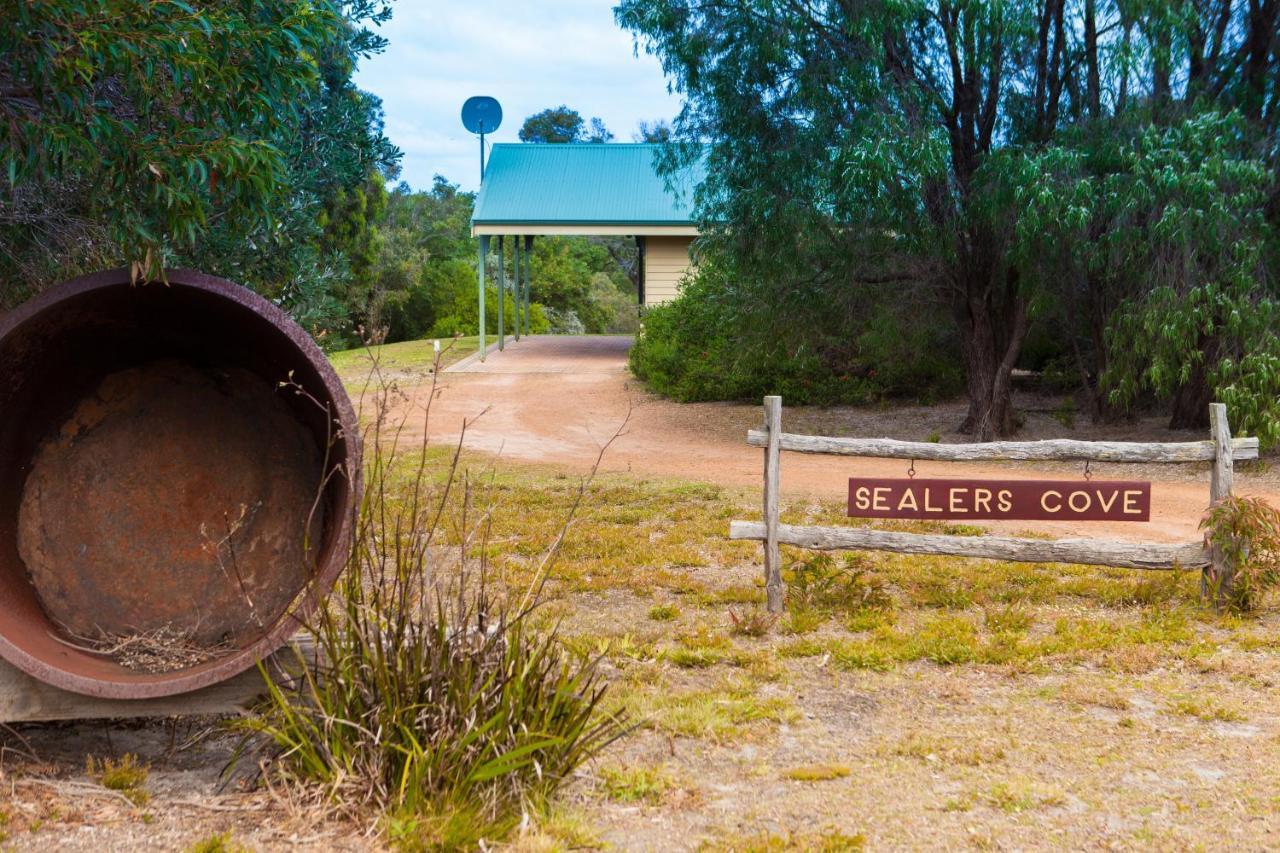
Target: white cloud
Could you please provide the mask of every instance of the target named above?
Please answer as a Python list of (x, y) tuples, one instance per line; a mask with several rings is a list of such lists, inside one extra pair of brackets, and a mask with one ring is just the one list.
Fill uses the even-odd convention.
[(504, 125), (487, 139), (494, 142), (514, 142), (524, 117), (547, 107), (565, 103), (587, 117), (600, 116), (620, 141), (629, 141), (640, 121), (674, 117), (681, 105), (678, 98), (670, 93), (657, 60), (642, 53), (635, 55), (631, 35), (615, 25), (611, 8), (617, 0), (557, 0), (553, 3), (518, 2), (514, 0), (425, 1), (398, 0), (392, 20), (382, 29), (391, 44), (385, 53), (365, 61), (356, 78), (357, 85), (383, 98), (389, 138), (404, 150), (403, 177), (416, 187), (426, 187), (437, 172), (471, 190), (478, 184), (478, 140), (462, 128), (458, 114), (465, 98), (479, 94), (495, 96), (503, 106)]

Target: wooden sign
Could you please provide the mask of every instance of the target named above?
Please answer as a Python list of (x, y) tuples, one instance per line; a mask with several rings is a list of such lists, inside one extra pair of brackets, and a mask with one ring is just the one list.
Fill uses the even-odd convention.
[(849, 478), (848, 516), (867, 518), (928, 519), (1115, 521), (1145, 522), (1150, 520), (1151, 482), (1083, 480), (982, 480), (906, 478)]

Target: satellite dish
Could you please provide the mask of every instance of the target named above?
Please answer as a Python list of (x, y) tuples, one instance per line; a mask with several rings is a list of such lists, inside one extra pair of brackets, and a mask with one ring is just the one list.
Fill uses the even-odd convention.
[(488, 96), (473, 96), (464, 103), (461, 113), (462, 123), (469, 132), (482, 135), (494, 132), (500, 127), (502, 116), (502, 109), (497, 100)]

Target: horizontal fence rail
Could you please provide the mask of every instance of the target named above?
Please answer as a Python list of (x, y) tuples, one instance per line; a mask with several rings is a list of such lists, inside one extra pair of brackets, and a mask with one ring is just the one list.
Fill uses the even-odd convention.
[[(863, 528), (841, 528), (787, 525), (778, 525), (777, 538), (778, 543), (816, 550), (875, 550), (907, 554), (946, 555), (1030, 563), (1062, 563), (1107, 566), (1147, 570), (1200, 569), (1210, 565), (1210, 554), (1201, 543), (1165, 544), (1089, 539), (1046, 540), (995, 536), (964, 536), (906, 533)], [(731, 521), (730, 540), (766, 541), (766, 526), (759, 522)]]
[(780, 520), (780, 456), (782, 451), (838, 455), (954, 462), (991, 460), (1012, 461), (1080, 460), (1122, 463), (1177, 463), (1210, 462), (1210, 506), (1232, 496), (1235, 460), (1259, 458), (1258, 438), (1232, 438), (1224, 404), (1210, 404), (1210, 440), (1190, 442), (1098, 442), (1060, 439), (1036, 441), (959, 444), (803, 435), (783, 432), (781, 397), (764, 397), (764, 429), (748, 431), (747, 444), (764, 449), (763, 522), (731, 521), (729, 539), (763, 542), (768, 610), (781, 613), (785, 600), (779, 546), (784, 544), (815, 550), (874, 550), (907, 554), (941, 555), (1031, 563), (1085, 564), (1149, 570), (1198, 569), (1204, 572), (1203, 590), (1212, 590), (1219, 606), (1225, 601), (1236, 568), (1219, 547), (1207, 547), (1203, 542), (1176, 544), (1074, 538), (1057, 540), (992, 536), (961, 536), (890, 531), (868, 528), (781, 525)]
[[(787, 433), (779, 435), (779, 449), (786, 451), (839, 455), (936, 461), (970, 461), (1001, 460), (1016, 461), (1081, 460), (1130, 463), (1175, 463), (1213, 461), (1217, 455), (1214, 441), (1176, 442), (1097, 442), (1062, 439), (1018, 442), (994, 442), (967, 444), (949, 444), (904, 441), (885, 438), (873, 439), (829, 437)], [(1232, 455), (1235, 460), (1257, 459), (1259, 454), (1259, 442), (1255, 436), (1231, 440)], [(769, 442), (769, 432), (762, 430), (749, 430), (747, 442), (750, 446), (766, 448)]]

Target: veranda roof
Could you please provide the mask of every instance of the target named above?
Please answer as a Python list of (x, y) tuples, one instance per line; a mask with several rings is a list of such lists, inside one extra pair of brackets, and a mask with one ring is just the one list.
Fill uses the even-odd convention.
[(473, 235), (521, 234), (526, 235), (555, 234), (698, 235), (692, 211), (693, 190), (706, 174), (702, 163), (676, 176), (671, 185), (654, 168), (660, 145), (637, 143), (509, 144), (493, 145), (472, 218)]

